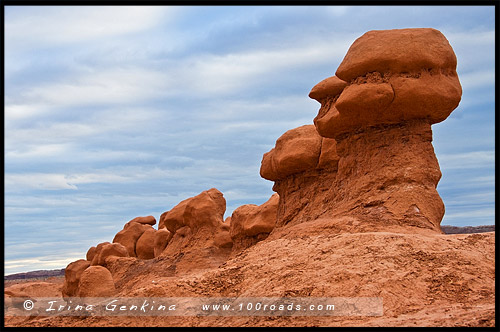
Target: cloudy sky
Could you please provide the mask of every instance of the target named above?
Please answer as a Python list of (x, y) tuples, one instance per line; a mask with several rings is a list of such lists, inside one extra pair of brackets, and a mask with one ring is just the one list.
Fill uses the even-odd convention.
[(157, 218), (182, 200), (214, 187), (222, 191), (227, 201), (226, 217), (242, 204), (263, 204), (272, 194), (272, 183), (259, 177), (261, 156), (273, 147), (277, 138), (288, 129), (313, 122), (320, 105), (307, 97), (311, 88), (322, 79), (333, 75), (353, 41), (368, 30), (422, 27), (436, 28), (445, 35), (456, 52), (463, 95), (460, 105), (445, 122), (433, 125), (435, 150), (443, 173), (438, 189), (446, 206), (446, 214), (442, 223), (456, 226), (494, 224), (494, 7), (481, 6), (323, 7), (189, 7), (19, 7), (5, 6), (5, 135), (5, 274), (34, 270), (63, 268), (70, 262), (84, 257), (89, 247), (112, 239), (127, 221), (137, 216), (152, 215)]

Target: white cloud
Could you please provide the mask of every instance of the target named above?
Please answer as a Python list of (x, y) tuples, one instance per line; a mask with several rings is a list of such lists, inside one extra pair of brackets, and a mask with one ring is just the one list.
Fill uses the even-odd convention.
[(71, 112), (70, 107), (96, 105), (104, 106), (109, 105), (126, 105), (151, 99), (165, 94), (169, 91), (168, 87), (173, 84), (166, 75), (155, 71), (141, 68), (114, 68), (97, 72), (85, 73), (78, 77), (72, 77), (66, 81), (42, 85), (33, 87), (22, 94), (23, 103), (7, 102), (5, 109), (5, 118), (6, 122), (58, 112), (63, 113)]
[[(198, 96), (219, 96), (229, 94), (249, 88), (257, 82), (270, 82), (274, 80), (279, 81), (279, 73), (287, 69), (296, 70), (310, 65), (314, 60), (314, 64), (329, 63), (336, 58), (340, 61), (349, 45), (348, 39), (331, 38), (322, 40), (316, 39), (312, 42), (305, 40), (300, 40), (292, 47), (273, 50), (269, 49), (261, 49), (236, 53), (229, 53), (221, 55), (209, 54), (195, 55), (180, 61), (177, 68), (172, 68), (170, 74), (176, 78), (175, 94), (189, 93)], [(335, 74), (331, 73), (325, 73), (326, 76)]]
[(167, 121), (168, 115), (163, 112), (145, 107), (125, 107), (99, 109), (90, 111), (80, 110), (60, 110), (61, 117), (65, 117), (64, 113), (73, 112), (71, 121), (59, 120), (57, 115), (38, 118), (27, 114), (26, 122), (7, 121), (5, 127), (5, 156), (7, 163), (32, 161), (31, 162), (47, 161), (57, 162), (62, 161), (74, 163), (88, 163), (99, 161), (127, 160), (131, 158), (155, 158), (148, 151), (135, 151), (132, 155), (130, 148), (124, 147), (118, 150), (108, 146), (103, 142), (115, 141), (116, 145), (125, 138), (134, 139), (137, 144), (139, 137), (147, 136), (154, 128), (158, 128), (159, 124)]
[(76, 174), (71, 175), (59, 174), (33, 173), (11, 174), (8, 173), (4, 176), (6, 191), (11, 192), (30, 189), (49, 190), (56, 190), (67, 189), (76, 190), (78, 189), (77, 184), (99, 183), (113, 183), (130, 181), (134, 177), (129, 177), (112, 173), (98, 173)]
[(464, 93), (468, 93), (471, 90), (481, 88), (490, 87), (493, 92), (495, 81), (495, 72), (494, 68), (489, 69), (491, 70), (486, 70), (470, 72), (460, 75), (459, 77)]
[(325, 9), (328, 13), (332, 14), (334, 17), (338, 17), (343, 16), (348, 12), (351, 7), (347, 6), (327, 6)]
[(6, 45), (8, 49), (13, 46), (17, 49), (30, 49), (37, 45), (76, 44), (91, 40), (106, 38), (147, 30), (176, 16), (177, 7), (153, 6), (91, 6), (73, 7), (58, 6), (56, 7), (39, 7), (13, 8), (17, 10), (6, 15), (5, 27)]
[(132, 102), (149, 99), (159, 95), (168, 86), (165, 84), (167, 80), (164, 74), (142, 68), (114, 68), (109, 70), (93, 72), (81, 77), (66, 82), (40, 87), (36, 87), (27, 94), (28, 98), (38, 99), (39, 98), (53, 105), (60, 106), (82, 106), (90, 104), (126, 104)]
[(66, 177), (62, 174), (28, 174), (25, 173), (21, 174), (7, 174), (4, 176), (6, 192), (29, 189), (54, 190), (68, 189), (75, 190), (78, 188), (73, 184), (68, 183)]
[(442, 31), (450, 43), (453, 48), (461, 48), (474, 49), (475, 47), (487, 45), (490, 46), (495, 46), (495, 31), (493, 30), (462, 31), (446, 31), (444, 30)]
[(50, 158), (55, 156), (59, 156), (65, 154), (70, 148), (70, 144), (64, 143), (53, 143), (49, 144), (27, 145), (22, 151), (14, 149), (10, 149), (6, 148), (5, 157), (7, 159), (14, 159), (33, 158), (37, 159)]
[[(441, 190), (459, 189), (462, 191), (468, 191), (474, 188), (477, 190), (480, 188), (484, 189), (486, 187), (493, 187), (495, 183), (495, 175), (477, 176), (473, 176), (465, 177), (465, 179), (461, 173), (461, 170), (459, 170), (459, 175), (453, 174), (445, 174), (445, 181), (440, 181), (438, 187)], [(488, 173), (494, 173), (494, 170), (492, 170)], [(442, 169), (442, 171), (447, 171)]]
[(438, 159), (442, 169), (455, 169), (476, 168), (493, 167), (495, 160), (495, 151), (472, 151), (470, 152), (459, 153), (453, 154), (444, 154), (446, 153), (439, 154)]
[(43, 270), (60, 269), (66, 267), (70, 263), (79, 259), (84, 259), (84, 254), (75, 252), (65, 253), (63, 258), (50, 258), (42, 256), (23, 259), (15, 259), (11, 260), (7, 259), (4, 262), (5, 275), (36, 270)]
[[(495, 202), (495, 192), (490, 190), (482, 192), (461, 192), (454, 197), (446, 200), (446, 205), (451, 206), (449, 205), (466, 206), (471, 204), (475, 205), (480, 204), (487, 204)], [(490, 183), (494, 185), (494, 182)]]
[(473, 221), (476, 218), (487, 218), (491, 217), (491, 220), (494, 221), (495, 213), (495, 209), (493, 208), (486, 208), (482, 209), (475, 209), (459, 212), (450, 213), (446, 213), (446, 217), (449, 221), (455, 218), (469, 218)]
[[(15, 128), (8, 131), (8, 135), (6, 135), (6, 150), (15, 149), (16, 147), (35, 144), (39, 145), (48, 144), (57, 144), (68, 143), (74, 140), (83, 138), (100, 133), (103, 130), (109, 128), (101, 123), (93, 125), (89, 123), (77, 122), (57, 122), (53, 123), (49, 123), (44, 126)], [(36, 137), (37, 138), (36, 142), (32, 139)]]
[(495, 175), (485, 175), (487, 176), (469, 177), (471, 178), (462, 179), (462, 183), (475, 184), (483, 185), (486, 184), (495, 184)]
[[(462, 76), (462, 72), (468, 72), (472, 68), (480, 68), (484, 70), (490, 70), (494, 73), (495, 30), (489, 30), (483, 31), (479, 30), (473, 31), (448, 31), (442, 30), (443, 33), (449, 41), (455, 52), (457, 57), (457, 71), (461, 80)], [(484, 67), (491, 64), (491, 68), (486, 68)]]
[[(250, 170), (247, 165), (241, 165), (222, 160), (206, 160), (192, 160), (189, 165), (178, 169), (143, 166), (138, 166), (110, 167), (100, 172), (78, 173), (72, 173), (68, 174), (60, 173), (7, 173), (4, 175), (5, 185), (5, 191), (11, 193), (31, 189), (54, 190), (69, 189), (76, 190), (80, 184), (87, 184), (96, 183), (107, 184), (120, 183), (122, 184), (136, 182), (176, 180), (184, 179), (185, 184), (188, 179), (192, 179), (192, 182), (196, 182), (196, 178), (203, 177), (207, 179), (215, 177), (225, 177), (229, 178), (249, 175)], [(232, 177), (227, 175), (232, 173)]]
[(6, 121), (32, 117), (32, 116), (40, 114), (40, 108), (38, 105), (28, 104), (9, 104), (8, 97), (6, 95), (6, 103), (4, 111), (4, 116)]

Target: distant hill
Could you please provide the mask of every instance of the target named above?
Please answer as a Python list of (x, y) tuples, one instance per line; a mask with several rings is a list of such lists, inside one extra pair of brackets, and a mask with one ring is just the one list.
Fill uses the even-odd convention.
[(442, 231), (446, 234), (460, 234), (477, 233), (490, 232), (495, 231), (495, 225), (491, 225), (471, 226), (467, 226), (461, 227), (445, 225), (441, 225), (441, 227)]
[(41, 270), (19, 273), (13, 274), (5, 276), (4, 275), (4, 280), (28, 279), (47, 278), (47, 277), (60, 276), (64, 276), (65, 272), (65, 271), (64, 267), (63, 269), (51, 270)]

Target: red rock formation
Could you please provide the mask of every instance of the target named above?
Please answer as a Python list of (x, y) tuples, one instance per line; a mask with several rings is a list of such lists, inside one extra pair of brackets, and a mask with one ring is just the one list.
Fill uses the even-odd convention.
[(86, 260), (88, 261), (92, 261), (95, 255), (96, 251), (96, 247), (95, 246), (91, 246), (93, 247), (89, 248), (86, 254)]
[(152, 226), (156, 224), (156, 218), (155, 220), (154, 216), (151, 215), (149, 216), (141, 217), (137, 217), (129, 221), (129, 223), (136, 222), (142, 224), (148, 224)]
[[(346, 85), (342, 91), (339, 87), (340, 83), (329, 89), (322, 82), (310, 92), (310, 96), (323, 104), (314, 122), (321, 136), (333, 138), (358, 131), (368, 127), (384, 124), (397, 124), (410, 120), (425, 120), (430, 124), (442, 121), (457, 107), (461, 98), (461, 88), (456, 71), (456, 58), (452, 48), (444, 36), (435, 29), (421, 28), (394, 30), (369, 31), (355, 41), (337, 70), (335, 81), (344, 80)], [(322, 95), (315, 94), (315, 90), (323, 90)]]
[(241, 206), (234, 210), (230, 220), (229, 234), (232, 240), (233, 246), (233, 254), (236, 254), (262, 240), (265, 239), (274, 228), (276, 224), (279, 198), (278, 194), (273, 194), (270, 199), (261, 205), (249, 204)]
[(119, 243), (126, 247), (130, 257), (137, 257), (136, 248), (136, 244), (138, 240), (145, 231), (152, 228), (152, 226), (135, 222), (129, 221), (124, 227), (121, 231), (116, 234), (113, 240), (113, 243)]
[[(145, 230), (136, 239), (134, 229), (139, 229), (138, 222), (132, 220), (123, 228), (131, 233), (122, 236), (134, 244), (137, 255), (148, 252), (153, 238), (156, 259), (147, 260), (113, 255), (105, 258), (107, 269), (82, 260), (70, 264), (66, 270), (65, 290), (80, 296), (160, 297), (272, 297), (276, 298), (373, 297), (383, 298), (383, 315), (358, 317), (265, 317), (146, 317), (95, 317), (34, 316), (15, 322), (16, 317), (6, 318), (6, 323), (28, 326), (295, 326), (495, 326), (495, 233), (445, 235), (437, 233), (443, 206), (435, 189), (440, 173), (431, 143), (432, 135), (430, 125), (445, 118), (458, 103), (460, 87), (454, 71), (454, 56), (445, 38), (433, 29), (407, 29), (394, 31), (370, 32), (356, 41), (335, 76), (324, 80), (312, 89), (310, 96), (320, 101), (322, 105), (315, 123), (323, 138), (310, 126), (299, 127), (284, 134), (276, 143), (276, 147), (263, 157), (261, 175), (275, 182), (274, 189), (280, 193), (261, 206), (247, 205), (240, 207), (222, 223), (226, 200), (218, 190), (212, 189), (184, 201), (161, 216), (158, 231)], [(6, 290), (6, 305), (21, 305), (24, 300), (12, 298), (47, 294), (47, 283)], [(88, 250), (87, 258), (98, 261), (107, 248), (123, 245), (103, 243)], [(233, 256), (222, 265), (232, 245), (233, 253), (247, 246), (243, 254)], [(251, 246), (260, 233), (268, 236), (257, 245)], [(201, 268), (213, 268), (202, 273), (189, 273)]]
[(91, 266), (85, 269), (81, 275), (78, 290), (78, 297), (108, 297), (113, 296), (116, 292), (115, 285), (111, 274), (109, 270), (104, 267), (100, 266)]
[[(176, 271), (189, 271), (217, 266), (228, 258), (230, 253), (237, 253), (268, 237), (273, 230), (314, 220), (335, 232), (386, 230), (440, 232), (439, 224), (444, 213), (444, 206), (436, 190), (441, 175), (432, 145), (431, 124), (444, 120), (459, 103), (462, 90), (455, 70), (456, 59), (452, 49), (444, 36), (434, 29), (402, 29), (404, 30), (371, 31), (356, 40), (350, 48), (334, 76), (325, 79), (312, 88), (309, 96), (319, 101), (321, 106), (313, 125), (306, 125), (288, 131), (277, 139), (275, 147), (263, 156), (260, 173), (262, 177), (276, 182), (272, 189), (278, 193), (262, 206), (244, 205), (236, 209), (231, 217), (223, 222), (226, 203), (222, 193), (213, 188), (185, 200), (161, 215), (157, 232), (152, 227), (157, 220), (152, 216), (134, 218), (113, 238), (114, 246), (105, 243), (89, 249), (87, 257), (95, 265), (106, 265), (106, 259), (112, 259), (115, 264), (110, 270), (116, 270), (125, 249), (129, 256), (144, 259), (158, 258), (169, 260)], [(132, 264), (132, 260), (121, 259)]]
[(93, 266), (98, 265), (102, 266), (106, 266), (106, 259), (111, 256), (124, 257), (129, 257), (127, 249), (122, 244), (118, 243), (110, 243), (107, 242), (100, 244), (96, 247), (100, 247), (96, 252), (96, 254), (93, 259), (91, 265)]
[(177, 271), (203, 269), (209, 267), (217, 266), (226, 260), (231, 251), (231, 245), (226, 235), (228, 231), (223, 222), (223, 218), (226, 206), (226, 202), (221, 192), (213, 188), (181, 202), (171, 210), (163, 213), (160, 219), (159, 227), (166, 227), (168, 231), (173, 235), (159, 257), (168, 257), (176, 260), (175, 266)]
[(221, 225), (219, 227), (215, 234), (214, 241), (215, 245), (220, 248), (231, 248), (233, 245), (233, 241), (230, 235), (230, 223), (227, 222), (227, 217), (225, 222)]
[(154, 244), (156, 229), (150, 228), (145, 231), (138, 239), (136, 245), (136, 253), (138, 258), (143, 259), (150, 259), (154, 258)]
[[(439, 225), (444, 213), (444, 206), (436, 190), (441, 173), (433, 150), (431, 124), (443, 121), (457, 106), (461, 97), (461, 88), (456, 71), (456, 57), (446, 38), (439, 31), (432, 29), (403, 29), (368, 32), (354, 42), (338, 69), (335, 77), (328, 79), (338, 83), (327, 86), (322, 82), (311, 90), (310, 96), (321, 103), (321, 108), (314, 122), (319, 134), (337, 140), (337, 152), (340, 157), (332, 205), (332, 214), (357, 216), (365, 222), (420, 227), (441, 233)], [(345, 82), (345, 87), (341, 89), (339, 78)]]
[(154, 257), (158, 257), (163, 251), (172, 237), (172, 233), (165, 228), (161, 228), (155, 233), (154, 242)]
[(80, 259), (69, 264), (68, 265), (65, 270), (65, 280), (62, 291), (63, 298), (77, 296), (80, 279), (83, 272), (86, 269), (90, 266), (90, 262), (84, 259)]
[(159, 229), (166, 228), (168, 223), (169, 227), (169, 231), (174, 232), (178, 229), (184, 226), (183, 221), (184, 223), (184, 217), (183, 217), (185, 209), (187, 204), (191, 198), (188, 198), (178, 203), (175, 207), (170, 210), (165, 212), (161, 215), (159, 225)]
[(309, 96), (322, 104), (314, 123), (317, 132), (310, 126), (303, 126), (286, 132), (276, 142), (276, 147), (262, 157), (261, 176), (276, 182), (273, 188), (280, 196), (277, 227), (325, 217), (356, 216), (353, 226), (339, 224), (339, 229), (350, 230), (357, 224), (365, 230), (389, 227), (414, 227), (441, 232), (439, 225), (444, 213), (444, 206), (436, 190), (441, 175), (432, 145), (431, 124), (443, 121), (458, 105), (461, 95), (461, 88), (456, 71), (456, 58), (447, 40), (439, 31), (432, 29), (404, 29), (400, 30), (371, 31), (356, 40), (349, 50), (334, 76), (321, 81), (311, 91)]
[[(336, 153), (336, 140), (320, 137), (313, 125), (306, 125), (287, 131), (277, 140), (274, 148), (263, 156), (260, 172), (261, 176), (269, 180), (275, 181), (273, 188), (279, 195), (278, 216), (276, 226), (279, 227), (292, 222), (296, 223), (318, 218), (331, 208), (330, 199), (331, 193), (327, 193), (335, 186), (338, 157)], [(333, 86), (328, 84), (324, 85)]]
[(92, 266), (93, 265), (98, 265), (98, 263), (99, 255), (102, 249), (105, 245), (110, 244), (110, 242), (106, 242), (100, 243), (95, 247), (92, 247), (88, 250), (87, 255), (88, 258), (92, 258), (92, 260), (90, 260)]

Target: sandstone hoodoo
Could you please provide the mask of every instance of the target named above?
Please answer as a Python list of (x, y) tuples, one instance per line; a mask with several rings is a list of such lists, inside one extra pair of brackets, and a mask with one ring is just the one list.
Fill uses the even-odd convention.
[(276, 142), (276, 146), (263, 156), (260, 172), (262, 177), (275, 182), (273, 188), (279, 195), (279, 202), (276, 226), (282, 226), (286, 224), (295, 223), (315, 219), (331, 209), (331, 205), (327, 204), (325, 193), (334, 189), (337, 171), (338, 157), (336, 151), (336, 143), (334, 139), (324, 138), (319, 135), (313, 125), (305, 125), (285, 132)]
[[(350, 134), (368, 127), (384, 124), (399, 124), (408, 120), (425, 120), (430, 124), (444, 121), (459, 104), (462, 91), (456, 71), (457, 60), (452, 48), (445, 37), (437, 30), (428, 28), (412, 29), (369, 31), (354, 42), (336, 72), (336, 77), (330, 79), (337, 83), (326, 86), (323, 81), (311, 91), (310, 96), (322, 103), (322, 108), (314, 121), (321, 136), (335, 138)], [(339, 79), (346, 83), (342, 90)], [(322, 91), (321, 95), (315, 93), (316, 89)]]
[(86, 269), (90, 266), (90, 262), (83, 259), (81, 259), (76, 261), (69, 264), (68, 265), (65, 270), (65, 281), (62, 289), (62, 293), (63, 297), (70, 297), (77, 296), (80, 279), (83, 272)]
[(154, 258), (154, 245), (156, 229), (150, 228), (145, 231), (139, 238), (136, 244), (136, 253), (138, 258), (143, 259), (150, 259)]
[(104, 267), (100, 266), (90, 266), (82, 272), (80, 279), (78, 291), (78, 297), (106, 297), (113, 296), (116, 292), (115, 285), (111, 274), (109, 270)]
[(243, 205), (234, 210), (231, 217), (231, 222), (229, 232), (233, 245), (233, 255), (245, 249), (266, 238), (276, 225), (279, 198), (278, 194), (273, 194), (268, 201), (259, 206), (252, 204)]
[(151, 225), (147, 224), (143, 224), (135, 221), (130, 221), (129, 223), (125, 224), (123, 229), (115, 235), (114, 240), (113, 238), (113, 243), (119, 243), (126, 247), (128, 251), (129, 256), (133, 257), (137, 257), (136, 248), (136, 244), (139, 239), (143, 233), (147, 230), (153, 229)]
[(91, 265), (98, 265), (97, 262), (101, 251), (103, 247), (104, 246), (111, 243), (106, 241), (106, 242), (99, 243), (97, 246), (89, 248), (89, 249), (87, 252), (87, 260), (91, 262)]
[(92, 261), (96, 253), (96, 248), (95, 246), (91, 246), (93, 247), (89, 248), (86, 254), (86, 260), (88, 261)]
[(124, 246), (119, 243), (104, 243), (97, 246), (96, 254), (93, 259), (91, 263), (92, 266), (98, 265), (102, 266), (106, 266), (106, 259), (111, 256), (122, 257), (129, 257), (128, 251)]
[(217, 266), (226, 260), (230, 253), (232, 244), (229, 237), (229, 229), (224, 223), (224, 215), (226, 207), (226, 200), (218, 189), (212, 188), (181, 202), (169, 211), (163, 213), (160, 219), (159, 227), (164, 227), (172, 234), (160, 256), (176, 260), (176, 271), (203, 269)]
[(162, 228), (157, 231), (156, 231), (154, 239), (154, 256), (156, 257), (160, 255), (168, 244), (170, 240), (172, 237), (172, 233), (165, 228)]
[[(297, 175), (290, 177), (288, 183), (284, 183), (283, 178), (311, 168), (318, 155), (319, 144), (304, 140), (288, 149), (281, 141), (300, 140), (286, 133), (276, 143), (276, 148), (264, 155), (260, 174), (265, 178), (276, 181), (273, 189), (280, 194), (279, 225), (300, 222), (321, 217), (353, 216), (357, 221), (345, 228), (352, 231), (359, 224), (358, 230), (378, 230), (396, 227), (400, 230), (416, 227), (421, 230), (440, 232), (440, 223), (444, 213), (444, 206), (436, 189), (441, 173), (433, 148), (431, 125), (444, 120), (458, 105), (461, 97), (461, 88), (456, 71), (456, 57), (449, 43), (439, 31), (432, 29), (404, 29), (400, 30), (371, 31), (356, 40), (349, 50), (334, 76), (322, 81), (311, 90), (309, 96), (322, 104), (314, 123), (320, 136), (336, 140), (335, 149), (339, 157), (336, 171), (319, 172), (315, 170), (304, 174), (309, 180), (297, 179)], [(293, 163), (280, 155), (288, 150), (297, 155)], [(279, 167), (281, 159), (284, 166), (280, 177)], [(305, 210), (307, 217), (300, 216)]]
[(136, 222), (142, 224), (147, 224), (152, 226), (156, 224), (156, 220), (153, 215), (152, 217), (151, 215), (149, 216), (141, 217), (137, 217), (129, 221), (129, 223)]

